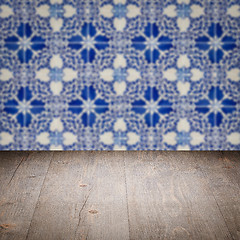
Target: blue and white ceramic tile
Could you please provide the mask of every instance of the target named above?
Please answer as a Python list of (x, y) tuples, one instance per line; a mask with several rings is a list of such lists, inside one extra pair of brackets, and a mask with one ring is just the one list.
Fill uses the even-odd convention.
[(240, 0), (63, 0), (0, 0), (0, 150), (7, 150), (126, 150), (240, 150)]

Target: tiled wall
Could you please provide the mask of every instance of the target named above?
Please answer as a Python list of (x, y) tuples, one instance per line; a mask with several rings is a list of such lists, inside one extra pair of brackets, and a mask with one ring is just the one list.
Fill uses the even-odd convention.
[(63, 0), (0, 0), (0, 150), (36, 150), (55, 149), (78, 150), (108, 150), (112, 149), (143, 150), (178, 150), (182, 149), (201, 150), (240, 150), (240, 0)]

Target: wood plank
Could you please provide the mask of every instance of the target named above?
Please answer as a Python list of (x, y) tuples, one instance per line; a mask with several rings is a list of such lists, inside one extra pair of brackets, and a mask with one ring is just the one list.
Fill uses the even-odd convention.
[(228, 151), (224, 152), (223, 151), (222, 159), (225, 163), (225, 169), (231, 169), (232, 174), (230, 174), (231, 178), (235, 178), (233, 180), (237, 183), (240, 188), (240, 151)]
[(130, 229), (130, 239), (232, 239), (230, 234), (215, 200), (205, 181), (204, 176), (198, 167), (190, 152), (125, 152), (126, 171), (127, 193), (129, 213)]
[[(37, 199), (40, 193), (39, 182), (44, 180), (44, 170), (46, 174), (49, 162), (47, 155), (53, 153), (31, 153), (30, 158), (24, 159), (27, 153), (15, 152), (10, 153), (1, 152), (0, 157), (0, 178), (6, 187), (5, 191), (0, 188), (0, 239), (34, 239), (129, 239), (129, 230), (131, 239), (239, 239), (240, 219), (239, 183), (240, 177), (240, 152), (111, 152), (57, 152), (45, 181), (30, 228), (29, 227)], [(125, 158), (126, 178), (127, 186), (127, 202), (125, 192), (123, 155)], [(128, 227), (128, 209), (129, 213), (130, 231)], [(46, 159), (42, 163), (42, 157)]]
[[(21, 160), (21, 164), (17, 166), (17, 169), (14, 173), (14, 175), (5, 190), (3, 195), (1, 195), (0, 216), (0, 239), (3, 240), (8, 239), (15, 240), (21, 240), (26, 238), (27, 234), (38, 198), (40, 193), (41, 188), (51, 160), (53, 153), (42, 152), (40, 153), (36, 152), (32, 152), (28, 157)], [(11, 165), (11, 160), (7, 162)]]
[(9, 152), (4, 151), (0, 152), (0, 197), (2, 196), (7, 185), (10, 183), (14, 176), (18, 168), (21, 164), (21, 162), (25, 160), (29, 154), (29, 152), (21, 152), (17, 151)]
[(50, 168), (43, 187), (31, 225), (27, 239), (89, 239), (128, 239), (129, 236), (126, 195), (124, 169), (124, 164), (120, 153), (112, 152), (66, 152), (56, 153)]
[(201, 157), (202, 158), (197, 157), (201, 170), (203, 171), (205, 175), (209, 185), (218, 204), (220, 210), (222, 214), (230, 232), (233, 239), (240, 239), (240, 152), (223, 152), (222, 154), (218, 155), (215, 154), (214, 157), (212, 157), (210, 162), (209, 154)]
[[(94, 152), (95, 166), (95, 171), (90, 170), (85, 174), (90, 176), (94, 180), (91, 194), (82, 213), (81, 221), (79, 221), (79, 227), (76, 233), (75, 239), (97, 239), (102, 240), (106, 239), (123, 240), (129, 239), (129, 232), (127, 208), (126, 191), (123, 152), (113, 152)], [(98, 214), (94, 214), (95, 209)]]
[(80, 152), (76, 154), (75, 152), (56, 152), (53, 159), (50, 167), (38, 201), (34, 215), (32, 220), (27, 239), (74, 239), (75, 231), (78, 220), (78, 213), (79, 209), (83, 204), (91, 188), (91, 183), (88, 183), (89, 186), (81, 187), (82, 182), (82, 177), (86, 171), (88, 164), (92, 164), (91, 160), (85, 152)]

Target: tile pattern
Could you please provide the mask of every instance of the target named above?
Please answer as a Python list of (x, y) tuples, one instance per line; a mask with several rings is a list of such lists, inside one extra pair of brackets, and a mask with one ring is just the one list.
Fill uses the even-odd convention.
[(0, 0), (0, 150), (40, 150), (53, 149), (76, 150), (109, 150), (113, 149), (142, 150), (240, 150), (240, 0), (63, 0)]

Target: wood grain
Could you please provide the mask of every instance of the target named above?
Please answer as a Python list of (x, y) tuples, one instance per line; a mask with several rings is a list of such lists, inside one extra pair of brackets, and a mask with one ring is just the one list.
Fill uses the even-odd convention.
[(164, 239), (169, 240), (208, 239), (240, 239), (240, 152), (175, 152), (145, 151), (111, 152), (84, 151), (76, 152), (0, 152), (0, 239), (56, 240), (96, 240), (119, 240)]
[(221, 213), (229, 230), (232, 239), (240, 239), (240, 186), (239, 182), (240, 178), (240, 152), (223, 152), (218, 154), (208, 153), (200, 157), (200, 155), (196, 155), (196, 160), (199, 166), (205, 175), (205, 179), (210, 187), (213, 193), (214, 198), (215, 198)]
[[(20, 164), (17, 164), (17, 167), (14, 171), (10, 168), (11, 177), (8, 183), (7, 187), (0, 197), (1, 201), (0, 208), (0, 239), (3, 240), (7, 239), (16, 240), (26, 239), (27, 234), (31, 221), (37, 201), (39, 196), (42, 185), (50, 163), (51, 157), (53, 153), (41, 152), (30, 153), (28, 157), (23, 154), (18, 154), (22, 157), (20, 160)], [(11, 164), (11, 156), (9, 159), (9, 164)], [(12, 176), (12, 171), (14, 173)]]
[(194, 161), (189, 153), (161, 152), (126, 152), (125, 156), (127, 182), (130, 228), (130, 239), (231, 239), (231, 236), (216, 202), (204, 179), (204, 175), (198, 169)]
[(1, 197), (4, 193), (4, 191), (14, 177), (14, 176), (22, 162), (23, 161), (28, 157), (29, 153), (27, 152), (21, 152), (15, 151), (17, 152), (0, 152), (0, 195)]
[(57, 152), (54, 157), (43, 187), (31, 225), (27, 239), (124, 239), (128, 239), (128, 225), (124, 171), (123, 158), (114, 152)]

